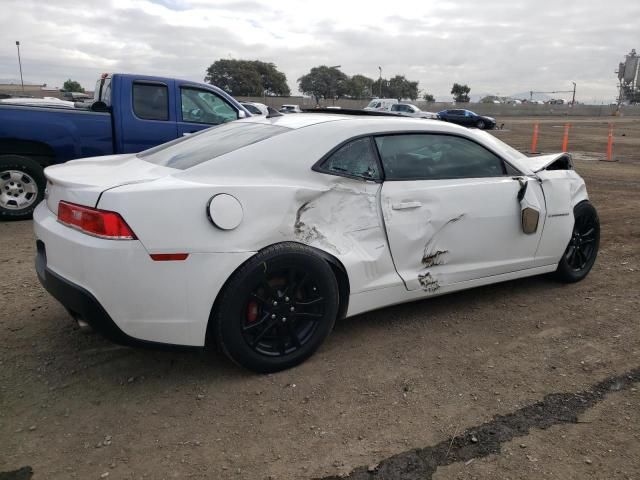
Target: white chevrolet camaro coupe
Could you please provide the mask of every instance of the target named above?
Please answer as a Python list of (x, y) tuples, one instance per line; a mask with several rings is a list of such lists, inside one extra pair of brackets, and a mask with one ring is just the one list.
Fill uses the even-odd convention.
[(43, 285), (83, 327), (88, 324), (112, 340), (127, 344), (217, 345), (235, 362), (253, 371), (270, 372), (294, 366), (310, 356), (329, 335), (337, 319), (386, 306), (498, 282), (551, 272), (567, 283), (584, 279), (594, 263), (599, 245), (599, 220), (568, 154), (527, 157), (487, 133), (443, 122), (386, 116), (349, 115), (338, 113), (259, 116), (224, 124), (140, 153), (78, 160), (46, 168), (47, 198), (35, 209), (34, 220), (37, 247), (36, 270)]

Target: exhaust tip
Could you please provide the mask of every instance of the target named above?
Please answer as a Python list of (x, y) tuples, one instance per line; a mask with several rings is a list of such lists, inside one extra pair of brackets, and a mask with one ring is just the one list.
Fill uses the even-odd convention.
[(77, 325), (80, 330), (84, 333), (91, 333), (93, 332), (93, 328), (85, 321), (79, 318), (76, 318)]

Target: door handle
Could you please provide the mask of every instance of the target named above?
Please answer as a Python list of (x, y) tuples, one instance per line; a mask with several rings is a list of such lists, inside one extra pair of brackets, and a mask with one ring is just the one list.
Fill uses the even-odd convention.
[(181, 135), (184, 136), (182, 137), (191, 135), (196, 132), (185, 132)]
[(403, 202), (392, 204), (392, 209), (394, 210), (398, 210), (411, 209), (418, 208), (422, 206), (422, 203), (418, 201), (409, 201), (407, 202)]

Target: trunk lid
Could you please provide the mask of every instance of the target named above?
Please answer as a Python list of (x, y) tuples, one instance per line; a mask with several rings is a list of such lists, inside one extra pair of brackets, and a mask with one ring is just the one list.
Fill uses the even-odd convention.
[(131, 154), (125, 154), (76, 160), (48, 167), (45, 170), (47, 185), (45, 196), (48, 208), (57, 215), (59, 202), (62, 200), (89, 207), (96, 207), (100, 194), (106, 190), (119, 186), (127, 184), (152, 181), (176, 172), (173, 168), (159, 166), (142, 160)]

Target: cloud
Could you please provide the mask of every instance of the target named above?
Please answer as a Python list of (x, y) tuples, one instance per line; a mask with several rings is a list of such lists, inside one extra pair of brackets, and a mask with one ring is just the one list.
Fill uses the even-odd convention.
[(361, 73), (377, 79), (379, 64), (386, 78), (400, 73), (420, 82), (420, 89), (448, 98), (452, 82), (466, 82), (475, 93), (507, 94), (532, 90), (569, 90), (575, 80), (579, 101), (609, 101), (616, 96), (615, 68), (638, 39), (636, 18), (640, 18), (640, 3), (616, 0), (610, 2), (497, 0), (482, 2), (470, 0), (344, 2), (331, 0), (315, 3), (286, 0), (209, 1), (205, 0), (119, 0), (42, 2), (35, 0), (4, 0), (0, 28), (0, 78), (17, 78), (15, 40), (20, 40), (25, 80), (59, 86), (70, 77), (91, 88), (102, 71), (117, 71), (173, 76), (202, 81), (207, 66), (219, 58), (247, 58), (273, 62), (286, 74), (293, 92), (297, 91), (296, 79), (318, 64), (340, 65), (347, 74)]

